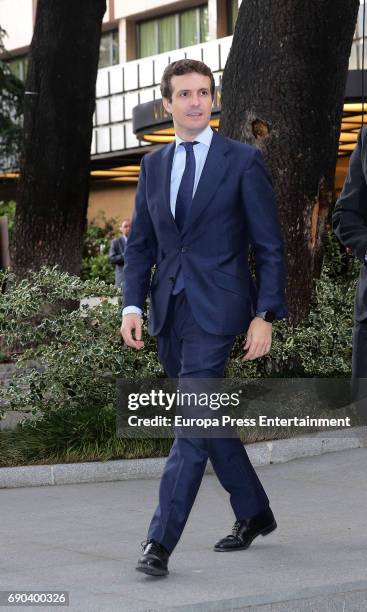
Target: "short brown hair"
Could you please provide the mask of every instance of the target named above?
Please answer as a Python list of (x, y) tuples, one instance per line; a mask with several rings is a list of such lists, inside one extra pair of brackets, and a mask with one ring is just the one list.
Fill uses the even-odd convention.
[(214, 98), (215, 84), (214, 78), (211, 69), (205, 64), (203, 62), (191, 59), (183, 59), (170, 63), (165, 69), (162, 78), (160, 86), (162, 97), (167, 98), (170, 102), (172, 99), (172, 91), (171, 80), (173, 76), (178, 76), (195, 72), (201, 74), (210, 78), (211, 85), (210, 88), (212, 98)]

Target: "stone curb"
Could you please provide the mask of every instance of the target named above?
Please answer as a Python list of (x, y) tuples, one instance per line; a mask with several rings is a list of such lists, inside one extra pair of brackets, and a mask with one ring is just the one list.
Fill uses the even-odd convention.
[[(0, 488), (7, 488), (52, 485), (119, 481), (131, 479), (137, 479), (158, 478), (161, 474), (166, 457), (145, 459), (119, 460), (47, 465), (24, 466), (7, 468), (0, 468)], [(256, 467), (277, 463), (283, 463), (294, 459), (350, 449), (367, 447), (367, 427), (357, 427), (346, 430), (337, 430), (326, 432), (319, 432), (305, 436), (256, 443), (245, 446), (252, 464)], [(213, 473), (213, 469), (209, 461), (206, 473)]]
[(349, 583), (311, 587), (292, 593), (274, 593), (268, 597), (259, 596), (235, 598), (231, 599), (204, 602), (174, 607), (162, 608), (166, 612), (240, 612), (309, 612), (317, 610), (317, 612), (331, 612), (342, 611), (365, 612), (367, 604), (367, 583), (363, 581)]

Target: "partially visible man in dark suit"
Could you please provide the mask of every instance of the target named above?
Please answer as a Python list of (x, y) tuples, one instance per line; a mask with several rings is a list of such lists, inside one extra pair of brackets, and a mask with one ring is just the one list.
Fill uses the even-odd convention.
[(131, 225), (130, 219), (124, 219), (121, 224), (120, 228), (121, 235), (119, 238), (113, 239), (110, 247), (109, 256), (109, 260), (115, 267), (115, 286), (118, 288), (122, 288), (124, 279), (124, 256), (127, 242), (127, 238), (129, 234)]
[[(362, 264), (360, 270), (355, 301), (353, 337), (352, 371), (354, 400), (366, 397), (366, 389), (361, 388), (366, 384), (360, 379), (367, 379), (367, 128), (362, 128), (358, 136), (357, 144), (351, 156), (348, 173), (340, 196), (336, 204), (333, 215), (333, 228), (336, 235), (343, 245), (349, 248)], [(367, 413), (362, 409), (361, 414), (364, 413), (364, 421)]]
[[(270, 351), (273, 319), (286, 316), (284, 300), (285, 274), (282, 243), (273, 189), (260, 152), (255, 148), (224, 137), (212, 130), (209, 124), (215, 85), (211, 70), (201, 62), (187, 59), (174, 62), (165, 69), (161, 84), (164, 108), (173, 116), (175, 142), (145, 156), (142, 160), (131, 231), (125, 255), (125, 292), (121, 333), (127, 345), (137, 349), (143, 349), (141, 316), (147, 294), (150, 289), (149, 334), (157, 336), (159, 358), (170, 378), (179, 378), (179, 385), (190, 379), (214, 379), (222, 376), (236, 336), (247, 331), (245, 347), (247, 361), (258, 358)], [(257, 536), (268, 534), (277, 527), (267, 496), (239, 438), (201, 438), (177, 436), (166, 463), (160, 485), (158, 506), (151, 521), (143, 554), (136, 569), (150, 575), (166, 575), (169, 556), (178, 542), (192, 507), (209, 457), (222, 486), (228, 491), (236, 520), (231, 534), (216, 543), (214, 550), (220, 552), (246, 549)], [(248, 265), (249, 243), (255, 252), (258, 286), (256, 290)], [(150, 276), (153, 264), (156, 268), (151, 281)]]

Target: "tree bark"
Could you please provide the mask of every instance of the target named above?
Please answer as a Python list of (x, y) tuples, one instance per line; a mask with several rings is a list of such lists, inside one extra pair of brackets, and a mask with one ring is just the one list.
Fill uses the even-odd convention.
[(322, 258), (322, 247), (325, 225), (333, 196), (333, 189), (344, 94), (351, 46), (360, 0), (245, 0), (241, 4), (231, 49), (223, 75), (220, 131), (225, 135), (243, 142), (256, 145), (263, 153), (272, 176), (280, 213), (280, 217), (285, 244), (288, 275), (287, 299), (291, 324), (298, 324), (308, 312), (314, 279), (320, 273)]
[(12, 267), (19, 278), (26, 276), (29, 270), (37, 270), (43, 265), (51, 266), (58, 265), (61, 269), (74, 274), (79, 274), (89, 192), (90, 151), (92, 134), (92, 120), (95, 104), (95, 86), (97, 74), (102, 21), (106, 8), (106, 0), (38, 0), (35, 27), (29, 55), (29, 63), (24, 110), (24, 143), (12, 246)]

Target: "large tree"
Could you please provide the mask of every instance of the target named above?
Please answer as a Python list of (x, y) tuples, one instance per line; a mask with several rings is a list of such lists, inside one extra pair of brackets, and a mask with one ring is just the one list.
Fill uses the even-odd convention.
[(11, 253), (12, 265), (18, 277), (26, 276), (28, 269), (37, 270), (42, 266), (59, 264), (63, 270), (73, 273), (79, 273), (89, 191), (90, 150), (92, 133), (92, 120), (95, 103), (95, 86), (97, 74), (102, 21), (106, 8), (106, 0), (38, 0), (34, 33), (30, 49), (24, 109), (24, 149), (21, 162), (21, 174)]
[(334, 179), (343, 103), (350, 51), (360, 0), (242, 0), (231, 49), (223, 75), (220, 131), (226, 136), (258, 146), (264, 155), (271, 173), (277, 197), (286, 249), (288, 276), (287, 298), (291, 323), (296, 324), (302, 320), (308, 310), (314, 278), (320, 271), (325, 224), (332, 200)]

